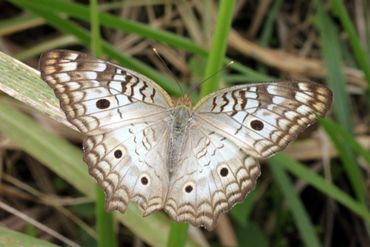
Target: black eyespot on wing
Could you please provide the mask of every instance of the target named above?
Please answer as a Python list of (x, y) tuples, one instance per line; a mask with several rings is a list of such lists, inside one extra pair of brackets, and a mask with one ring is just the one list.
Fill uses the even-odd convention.
[(263, 129), (264, 127), (264, 125), (262, 121), (258, 120), (254, 120), (252, 121), (251, 121), (250, 125), (252, 128), (253, 129), (259, 131)]
[(190, 193), (193, 189), (194, 188), (190, 185), (189, 185), (185, 187), (185, 191), (186, 193)]
[(141, 179), (141, 183), (144, 185), (147, 185), (148, 183), (149, 182), (147, 177), (143, 176)]
[(114, 155), (116, 159), (117, 157), (117, 159), (122, 157), (122, 151), (120, 149), (116, 149), (118, 150), (115, 150)]
[(96, 103), (97, 108), (102, 109), (107, 109), (110, 105), (110, 101), (106, 99), (99, 99)]
[(227, 168), (223, 167), (225, 168), (223, 168), (220, 170), (220, 174), (222, 177), (226, 177), (227, 176), (229, 172)]

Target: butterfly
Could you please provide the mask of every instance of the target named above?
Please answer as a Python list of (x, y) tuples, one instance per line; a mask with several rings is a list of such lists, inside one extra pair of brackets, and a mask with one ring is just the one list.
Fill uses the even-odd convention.
[(302, 81), (282, 81), (234, 86), (217, 91), (203, 98), (193, 107), (187, 95), (174, 100), (157, 84), (148, 78), (133, 71), (83, 53), (65, 50), (53, 50), (42, 55), (40, 61), (41, 77), (54, 91), (67, 118), (85, 137), (83, 143), (84, 160), (88, 166), (89, 172), (105, 190), (107, 211), (125, 211), (130, 201), (136, 202), (144, 216), (161, 209), (178, 222), (188, 222), (194, 225), (213, 229), (220, 214), (227, 211), (234, 205), (244, 199), (247, 193), (253, 189), (260, 174), (259, 159), (265, 159), (283, 149), (305, 129), (315, 122), (317, 116), (325, 116), (331, 104), (332, 92), (326, 87), (317, 83)]

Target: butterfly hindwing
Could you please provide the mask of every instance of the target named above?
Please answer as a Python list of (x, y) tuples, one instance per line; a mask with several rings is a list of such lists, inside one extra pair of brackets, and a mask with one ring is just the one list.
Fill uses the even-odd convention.
[(129, 201), (136, 201), (146, 216), (153, 211), (163, 207), (165, 195), (167, 194), (168, 184), (168, 175), (166, 167), (165, 156), (167, 141), (167, 131), (164, 127), (163, 121), (153, 121), (128, 125), (104, 134), (89, 136), (84, 140), (84, 159), (89, 168), (89, 172), (98, 182), (104, 188), (106, 195), (106, 207), (108, 211), (118, 210), (122, 212), (125, 211)]
[(209, 130), (207, 123), (199, 122), (196, 126), (192, 126), (180, 156), (179, 164), (171, 176), (169, 189), (165, 205), (165, 210), (174, 220), (189, 222), (197, 226), (203, 226), (210, 230), (214, 227), (220, 214), (227, 211), (236, 203), (244, 199), (247, 193), (253, 189), (260, 174), (260, 169), (258, 161), (254, 158), (247, 154), (231, 141), (223, 136), (213, 131)]

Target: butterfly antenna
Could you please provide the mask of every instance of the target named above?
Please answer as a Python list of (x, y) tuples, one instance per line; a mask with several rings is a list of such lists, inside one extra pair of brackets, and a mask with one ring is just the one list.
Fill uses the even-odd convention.
[(155, 47), (152, 47), (153, 52), (154, 52), (159, 59), (160, 61), (164, 66), (168, 74), (171, 75), (171, 76), (176, 82), (180, 90), (182, 95), (184, 94), (184, 92), (180, 84), (180, 83), (175, 77), (172, 72), (169, 68), (166, 62), (159, 53)]
[(229, 62), (218, 70), (206, 78), (202, 80), (199, 84), (200, 85), (201, 85), (208, 80), (219, 73), (224, 70), (230, 66), (235, 62), (233, 60)]

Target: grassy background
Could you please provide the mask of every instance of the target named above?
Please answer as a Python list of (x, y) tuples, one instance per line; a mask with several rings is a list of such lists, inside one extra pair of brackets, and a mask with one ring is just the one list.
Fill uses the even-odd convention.
[[(78, 246), (110, 246), (147, 244), (157, 246), (289, 246), (294, 245), (317, 246), (346, 245), (370, 246), (368, 227), (370, 220), (368, 202), (369, 166), (370, 162), (369, 99), (370, 69), (369, 65), (370, 23), (366, 2), (356, 0), (345, 5), (342, 0), (324, 1), (270, 1), (175, 1), (95, 1), (80, 3), (74, 1), (54, 0), (52, 5), (49, 0), (8, 0), (0, 4), (0, 13), (5, 13), (0, 21), (1, 49), (5, 54), (0, 54), (0, 88), (4, 93), (0, 99), (0, 143), (1, 175), (0, 226), (0, 244), (18, 242), (27, 246), (56, 244)], [(216, 230), (210, 233), (187, 225), (174, 223), (160, 212), (143, 219), (133, 204), (125, 214), (106, 214), (103, 209), (103, 200), (81, 159), (81, 136), (65, 126), (65, 120), (51, 91), (38, 77), (38, 73), (13, 59), (19, 59), (36, 68), (40, 53), (56, 48), (66, 48), (86, 51), (110, 60), (149, 76), (175, 97), (188, 92), (194, 101), (216, 89), (234, 84), (281, 78), (309, 79), (327, 84), (335, 94), (330, 118), (320, 119), (320, 125), (309, 129), (283, 153), (277, 155), (262, 164), (262, 175), (254, 192), (222, 218)], [(180, 89), (151, 50), (154, 45), (167, 61), (176, 78), (182, 82)], [(197, 84), (231, 60), (236, 62), (201, 85)], [(9, 234), (10, 228), (24, 234)], [(38, 242), (37, 238), (43, 238), (49, 242)]]

